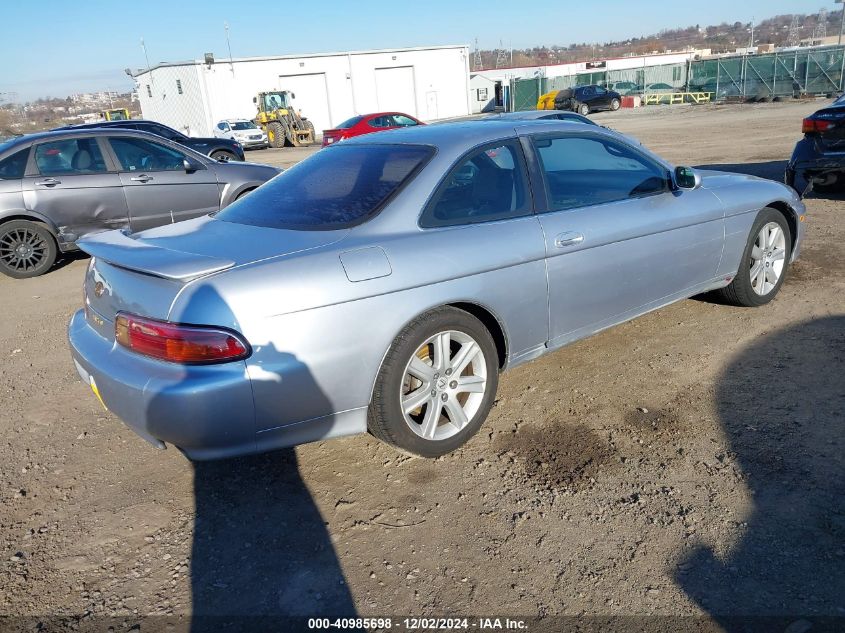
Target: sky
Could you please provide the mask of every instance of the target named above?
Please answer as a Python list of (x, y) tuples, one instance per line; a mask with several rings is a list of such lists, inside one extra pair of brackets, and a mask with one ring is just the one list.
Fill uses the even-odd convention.
[[(144, 39), (150, 63), (199, 59), (209, 51), (219, 60), (228, 57), (224, 23), (228, 23), (233, 57), (240, 57), (451, 44), (474, 45), (475, 38), (483, 50), (500, 46), (520, 48), (618, 40), (655, 33), (660, 29), (761, 19), (779, 14), (817, 12), (820, 8), (837, 9), (832, 0), (694, 0), (686, 2), (645, 0), (602, 0), (598, 2), (577, 2), (573, 0), (536, 0), (526, 1), (430, 0), (418, 3), (377, 0), (345, 2), (335, 0), (250, 2), (227, 0), (142, 0), (128, 4), (102, 0), (0, 0), (0, 101), (14, 92), (20, 102), (43, 96), (64, 97), (71, 93), (110, 89), (127, 92), (134, 85), (123, 69), (147, 67), (140, 39)], [(285, 23), (287, 18), (300, 21), (299, 25)]]

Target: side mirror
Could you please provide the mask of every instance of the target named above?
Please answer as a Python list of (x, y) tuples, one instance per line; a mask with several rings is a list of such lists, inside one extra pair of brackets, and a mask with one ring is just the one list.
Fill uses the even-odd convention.
[(295, 99), (296, 97), (295, 93), (290, 93), (290, 97), (291, 99)]
[(701, 186), (701, 178), (700, 174), (690, 167), (680, 166), (675, 169), (674, 175), (675, 183), (678, 188), (692, 190)]
[(186, 173), (192, 173), (198, 170), (199, 166), (195, 163), (186, 158), (183, 161), (183, 166)]
[(257, 97), (253, 97), (252, 100), (253, 103), (256, 104), (257, 104)]

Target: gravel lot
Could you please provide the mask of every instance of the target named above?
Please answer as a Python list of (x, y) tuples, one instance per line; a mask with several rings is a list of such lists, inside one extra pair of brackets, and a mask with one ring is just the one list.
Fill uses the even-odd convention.
[[(75, 373), (66, 345), (65, 324), (78, 305), (86, 259), (79, 255), (41, 279), (18, 281), (0, 277), (0, 434), (0, 614), (33, 616), (52, 614), (80, 616), (116, 615), (121, 628), (148, 614), (172, 615), (183, 629), (189, 615), (339, 614), (380, 615), (709, 615), (714, 623), (735, 615), (845, 616), (845, 248), (845, 201), (811, 197), (805, 248), (776, 301), (761, 309), (738, 309), (698, 299), (678, 303), (504, 374), (498, 400), (483, 430), (459, 452), (432, 462), (400, 455), (367, 436), (314, 444), (253, 458), (192, 465), (176, 450), (156, 451), (103, 410)], [(664, 107), (595, 115), (597, 120), (636, 137), (672, 161), (780, 178), (804, 116), (821, 106), (820, 102), (736, 106)], [(251, 160), (289, 165), (314, 150), (252, 151)]]

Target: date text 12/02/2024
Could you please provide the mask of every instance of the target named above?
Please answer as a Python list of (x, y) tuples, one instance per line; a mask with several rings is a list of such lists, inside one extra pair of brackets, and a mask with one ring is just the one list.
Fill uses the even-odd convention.
[(522, 619), (501, 618), (492, 617), (488, 618), (403, 618), (399, 620), (394, 620), (390, 618), (308, 618), (308, 628), (313, 630), (326, 629), (344, 629), (409, 630), (467, 630), (471, 629), (486, 630), (527, 630), (527, 623)]

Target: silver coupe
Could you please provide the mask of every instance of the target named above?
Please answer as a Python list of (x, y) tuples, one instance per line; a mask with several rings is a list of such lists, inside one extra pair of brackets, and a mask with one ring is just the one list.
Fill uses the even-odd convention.
[(439, 456), (460, 447), (480, 428), (493, 404), (500, 372), (672, 302), (713, 290), (738, 306), (760, 306), (775, 297), (801, 244), (805, 207), (793, 190), (777, 182), (747, 176), (677, 167), (600, 127), (574, 123), (504, 120), (419, 127), (352, 139), (319, 152), (223, 210), (201, 218), (136, 233), (113, 231), (82, 239), (79, 246), (93, 256), (85, 280), (85, 305), (69, 322), (70, 345), (79, 374), (106, 406), (154, 446), (175, 445), (191, 459), (222, 458), (367, 431), (403, 451), (427, 457)]

